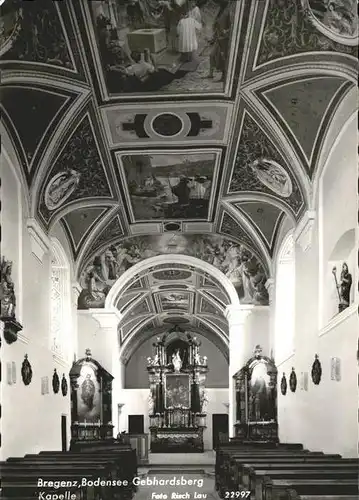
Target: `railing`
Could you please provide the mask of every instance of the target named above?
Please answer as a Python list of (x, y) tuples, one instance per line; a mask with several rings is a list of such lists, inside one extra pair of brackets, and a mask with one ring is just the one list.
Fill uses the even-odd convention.
[(179, 409), (173, 408), (175, 409), (166, 409), (163, 413), (154, 415), (150, 415), (150, 427), (165, 428), (189, 428), (206, 427), (206, 414), (193, 413), (191, 410), (187, 409), (177, 408)]

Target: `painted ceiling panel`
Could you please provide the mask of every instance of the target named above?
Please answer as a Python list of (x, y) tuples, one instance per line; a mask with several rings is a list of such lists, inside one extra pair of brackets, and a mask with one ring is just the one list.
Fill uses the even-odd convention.
[(341, 78), (334, 78), (324, 77), (292, 82), (264, 92), (265, 96), (273, 106), (276, 111), (288, 126), (302, 148), (310, 164), (310, 159), (321, 123), (331, 101), (340, 87), (345, 81)]
[(86, 207), (82, 208), (79, 208), (72, 211), (65, 215), (63, 219), (70, 234), (72, 239), (73, 244), (75, 249), (77, 249), (81, 240), (87, 233), (91, 228), (101, 217), (108, 209), (105, 207)]
[(141, 292), (135, 292), (135, 291), (131, 293), (129, 292), (128, 294), (127, 292), (123, 295), (120, 298), (116, 305), (118, 309), (122, 312), (130, 303), (138, 298), (141, 294)]
[(2, 57), (2, 61), (22, 61), (46, 64), (52, 66), (59, 67), (63, 67), (71, 70), (75, 69), (72, 59), (66, 36), (60, 17), (60, 13), (56, 3), (45, 0), (38, 0), (27, 5), (22, 2), (14, 1), (4, 2), (1, 8), (1, 14), (6, 20), (2, 43), (2, 46), (11, 41), (10, 48)]
[(118, 214), (109, 222), (108, 222), (104, 229), (100, 233), (91, 246), (90, 252), (96, 252), (96, 250), (106, 243), (111, 241), (124, 235), (123, 230)]
[(289, 166), (282, 154), (260, 126), (249, 113), (245, 112), (239, 133), (239, 139), (235, 162), (232, 173), (228, 194), (242, 192), (258, 192), (270, 195), (276, 197), (284, 203), (297, 215), (302, 208), (304, 203), (303, 196), (300, 187)]
[(44, 185), (39, 208), (39, 211), (44, 221), (48, 223), (54, 213), (58, 210), (63, 208), (72, 201), (77, 200), (95, 198), (112, 198), (112, 193), (104, 166), (101, 158), (89, 115), (86, 114), (74, 130), (52, 167), (47, 177), (47, 182), (46, 189)]
[(21, 143), (24, 150), (26, 162), (30, 166), (36, 150), (41, 142), (45, 133), (70, 96), (55, 92), (51, 92), (43, 89), (29, 88), (21, 86), (11, 86), (3, 85), (1, 92), (1, 105), (9, 116), (18, 135)]
[[(321, 10), (325, 13), (327, 9), (325, 2), (312, 0), (292, 0), (288, 2), (287, 0), (271, 0), (267, 2), (268, 9), (265, 20), (263, 33), (259, 48), (259, 52), (257, 65), (259, 65), (277, 60), (283, 57), (309, 52), (329, 51), (343, 53), (356, 56), (356, 47), (334, 41), (336, 28), (328, 29), (326, 36), (318, 28), (318, 24), (311, 22), (309, 14), (311, 5), (316, 4), (320, 6)], [(359, 21), (353, 17), (353, 25)], [(261, 2), (263, 7), (265, 2)], [(332, 40), (328, 35), (328, 34), (332, 36)]]
[(266, 240), (269, 248), (272, 248), (273, 237), (275, 236), (275, 232), (277, 225), (278, 219), (283, 212), (277, 207), (268, 203), (256, 202), (242, 202), (240, 203), (234, 204), (239, 210), (243, 211), (258, 229)]

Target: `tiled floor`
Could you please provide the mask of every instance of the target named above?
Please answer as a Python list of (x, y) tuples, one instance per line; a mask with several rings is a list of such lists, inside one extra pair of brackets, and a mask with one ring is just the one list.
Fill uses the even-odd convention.
[(138, 490), (133, 500), (218, 500), (219, 498), (214, 487), (214, 472), (215, 454), (212, 450), (201, 454), (150, 454), (148, 466), (139, 469), (139, 475), (145, 484), (139, 485)]
[(149, 465), (160, 464), (174, 464), (185, 465), (189, 464), (202, 465), (213, 465), (214, 468), (215, 460), (215, 453), (212, 449), (203, 453), (150, 453), (149, 458)]

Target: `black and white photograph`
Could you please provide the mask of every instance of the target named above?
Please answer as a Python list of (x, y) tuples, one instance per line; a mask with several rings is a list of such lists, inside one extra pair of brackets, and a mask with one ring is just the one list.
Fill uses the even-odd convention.
[(356, 0), (0, 0), (1, 140), (1, 186), (0, 325), (3, 374), (0, 397), (0, 496), (5, 500), (356, 500), (358, 491), (359, 276), (358, 261), (358, 21)]

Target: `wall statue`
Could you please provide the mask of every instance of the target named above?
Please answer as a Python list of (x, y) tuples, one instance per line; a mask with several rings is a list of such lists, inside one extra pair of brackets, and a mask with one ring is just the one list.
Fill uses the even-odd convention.
[(335, 266), (333, 267), (332, 271), (338, 293), (339, 303), (338, 307), (340, 312), (349, 307), (350, 303), (350, 292), (352, 284), (352, 276), (349, 272), (347, 264), (344, 262), (342, 265), (339, 284), (337, 279), (336, 272), (337, 270)]
[(12, 261), (7, 261), (3, 256), (1, 264), (1, 280), (0, 289), (1, 311), (1, 318), (15, 318), (15, 314), (16, 300), (14, 288), (14, 283), (11, 276), (12, 268)]
[(172, 355), (172, 361), (174, 368), (175, 372), (179, 372), (180, 371), (182, 366), (182, 361), (179, 352), (179, 350), (178, 349), (174, 355)]

